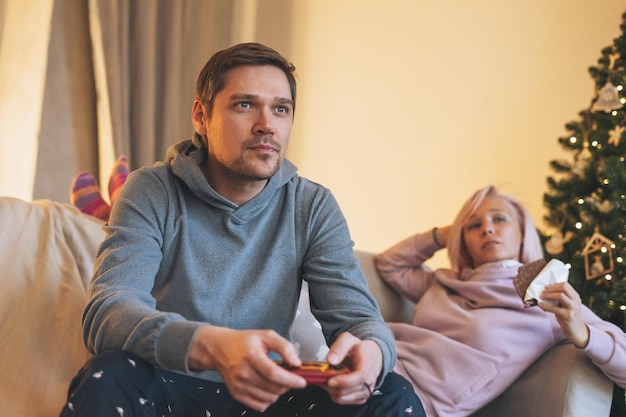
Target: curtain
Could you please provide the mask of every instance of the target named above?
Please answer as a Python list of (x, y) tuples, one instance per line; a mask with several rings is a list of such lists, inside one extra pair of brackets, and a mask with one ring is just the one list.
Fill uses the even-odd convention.
[(197, 75), (208, 58), (217, 50), (228, 46), (230, 41), (231, 0), (133, 0), (89, 0), (89, 18), (93, 49), (95, 82), (98, 93), (98, 153), (103, 163), (100, 167), (100, 177), (107, 176), (112, 161), (121, 154), (127, 155), (132, 168), (150, 164), (157, 160), (162, 160), (166, 150), (172, 143), (191, 136), (193, 132), (190, 116)]
[(190, 116), (197, 74), (210, 56), (231, 43), (235, 1), (227, 0), (43, 0), (35, 2), (16, 0), (0, 0), (0, 194), (26, 199), (47, 198), (67, 203), (71, 180), (80, 171), (89, 171), (100, 180), (101, 187), (106, 187), (109, 173), (115, 159), (122, 154), (128, 156), (132, 170), (163, 159), (166, 149), (173, 143), (192, 135)]
[[(33, 185), (35, 180), (37, 140), (40, 130), (40, 119), (48, 54), (50, 23), (53, 9), (52, 1), (30, 2), (20, 2), (20, 0), (0, 0), (0, 188), (2, 194), (28, 199), (32, 196)], [(26, 31), (27, 27), (36, 29)]]

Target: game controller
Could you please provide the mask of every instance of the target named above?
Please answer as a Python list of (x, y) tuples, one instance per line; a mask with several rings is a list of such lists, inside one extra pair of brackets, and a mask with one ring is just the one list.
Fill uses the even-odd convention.
[(317, 385), (326, 383), (328, 379), (336, 375), (348, 372), (348, 369), (340, 365), (335, 366), (325, 362), (314, 362), (310, 361), (308, 362), (303, 362), (301, 366), (297, 367), (290, 366), (283, 362), (278, 362), (282, 367), (301, 376), (306, 380), (308, 384)]

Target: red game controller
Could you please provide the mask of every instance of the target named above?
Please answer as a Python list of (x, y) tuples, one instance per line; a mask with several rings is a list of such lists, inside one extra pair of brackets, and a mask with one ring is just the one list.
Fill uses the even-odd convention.
[(301, 366), (297, 367), (292, 367), (283, 362), (278, 362), (282, 367), (301, 376), (306, 380), (308, 384), (317, 385), (322, 385), (326, 383), (328, 379), (336, 375), (347, 373), (349, 369), (339, 365), (335, 366), (325, 362), (303, 362)]

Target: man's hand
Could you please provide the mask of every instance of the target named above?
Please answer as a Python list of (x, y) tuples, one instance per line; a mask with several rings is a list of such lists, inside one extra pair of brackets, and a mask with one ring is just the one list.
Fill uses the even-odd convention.
[(214, 370), (219, 371), (232, 397), (251, 408), (261, 412), (277, 401), (280, 396), (290, 389), (306, 387), (306, 381), (301, 377), (283, 368), (267, 356), (270, 351), (278, 353), (289, 366), (300, 366), (301, 362), (292, 344), (272, 330), (247, 330), (241, 331), (212, 326), (205, 326), (198, 331), (193, 341), (188, 362), (191, 369)]
[(371, 340), (361, 340), (347, 332), (340, 335), (330, 348), (327, 358), (328, 362), (333, 365), (341, 364), (349, 368), (350, 372), (330, 378), (326, 385), (320, 386), (328, 392), (334, 402), (340, 404), (364, 404), (372, 393), (383, 367), (381, 350), (377, 343)]
[(541, 299), (556, 302), (556, 305), (544, 302), (539, 302), (539, 307), (545, 311), (554, 313), (557, 320), (564, 333), (577, 347), (582, 348), (586, 347), (590, 336), (589, 329), (580, 316), (581, 300), (580, 296), (568, 282), (547, 285), (541, 295)]

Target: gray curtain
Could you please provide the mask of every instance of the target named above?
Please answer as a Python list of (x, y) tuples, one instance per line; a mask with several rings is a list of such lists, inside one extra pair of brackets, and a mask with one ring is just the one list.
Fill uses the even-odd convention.
[(64, 202), (69, 201), (69, 189), (72, 178), (79, 171), (90, 171), (97, 175), (98, 160), (97, 147), (96, 96), (94, 82), (90, 41), (88, 33), (87, 8), (86, 0), (58, 0), (54, 2), (50, 30), (50, 41), (41, 112), (41, 128), (39, 136), (33, 198), (47, 198)]
[(230, 45), (233, 2), (227, 0), (55, 0), (50, 35), (50, 50), (42, 112), (42, 125), (33, 198), (48, 198), (59, 201), (68, 201), (70, 181), (78, 171), (92, 172), (104, 187), (113, 159), (122, 154), (128, 155), (132, 170), (162, 159), (166, 149), (173, 143), (192, 135), (190, 116), (197, 74), (208, 58), (216, 51)]

